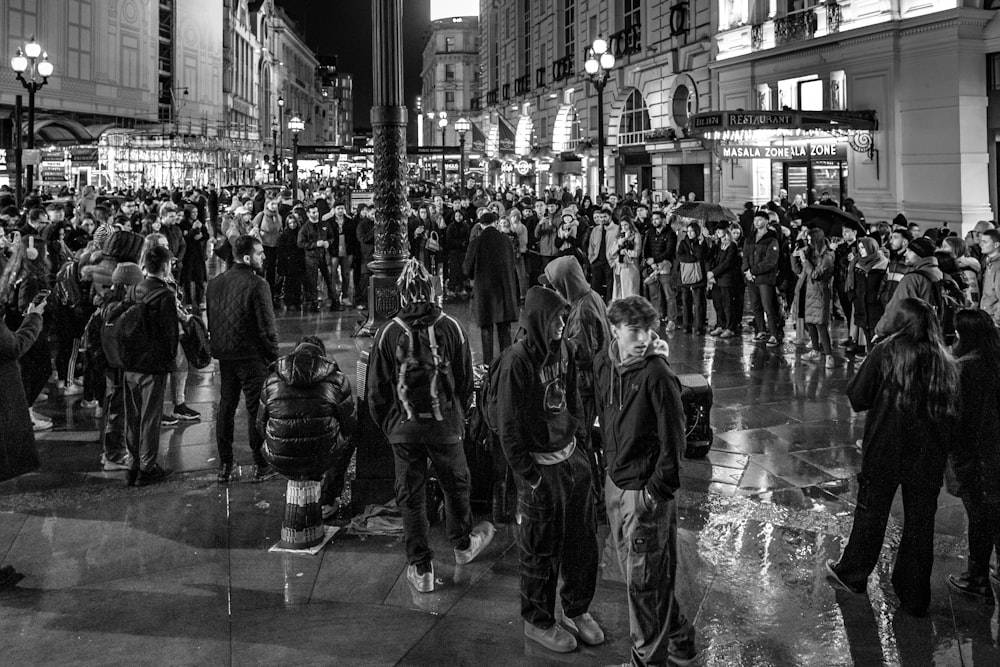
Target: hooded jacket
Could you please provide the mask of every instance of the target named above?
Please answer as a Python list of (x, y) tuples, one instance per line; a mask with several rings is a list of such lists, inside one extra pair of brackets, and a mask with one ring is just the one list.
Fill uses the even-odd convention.
[(918, 298), (933, 306), (937, 303), (936, 283), (944, 277), (938, 266), (938, 261), (935, 256), (919, 259), (903, 277), (894, 291), (875, 329), (876, 336), (883, 337), (892, 332), (888, 330), (895, 318), (901, 301), (907, 298)]
[(300, 343), (292, 353), (276, 360), (262, 388), (257, 424), (265, 439), (263, 450), (264, 457), (282, 475), (294, 480), (317, 479), (332, 465), (332, 455), (338, 436), (350, 437), (355, 428), (355, 404), (350, 384), (335, 361), (324, 356), (320, 348), (310, 343)]
[(984, 265), (982, 275), (982, 285), (980, 301), (980, 307), (989, 314), (996, 325), (1000, 327), (1000, 256), (995, 257), (985, 257), (983, 261)]
[(588, 284), (578, 261), (571, 257), (560, 257), (549, 263), (544, 270), (546, 281), (569, 302), (570, 308), (563, 336), (563, 341), (576, 366), (579, 391), (583, 399), (594, 396), (593, 362), (595, 357), (606, 349), (610, 338), (610, 333), (605, 302)]
[[(497, 413), (500, 442), (511, 468), (520, 479), (533, 485), (542, 477), (532, 453), (555, 452), (565, 448), (575, 439), (582, 444), (589, 433), (583, 426), (581, 408), (577, 387), (576, 370), (569, 353), (562, 341), (549, 341), (551, 328), (556, 318), (569, 314), (569, 303), (553, 290), (538, 286), (528, 289), (520, 325), (526, 334), (503, 353), (496, 366), (498, 376)], [(560, 388), (565, 400), (558, 401)]]
[(283, 229), (282, 219), (277, 210), (271, 211), (266, 208), (256, 215), (251, 224), (260, 229), (260, 237), (262, 245), (266, 247), (276, 247), (278, 244), (279, 236)]
[(368, 408), (372, 419), (381, 428), (390, 444), (410, 443), (431, 444), (457, 444), (463, 442), (465, 415), (469, 407), (473, 389), (473, 378), (471, 353), (466, 333), (458, 321), (447, 315), (438, 320), (442, 310), (432, 303), (416, 303), (401, 309), (396, 315), (414, 330), (429, 326), (436, 320), (435, 331), (441, 359), (449, 364), (454, 383), (454, 401), (441, 403), (443, 421), (408, 419), (405, 407), (398, 396), (397, 387), (400, 360), (396, 357), (400, 337), (409, 335), (395, 320), (389, 320), (376, 333), (371, 352), (366, 384)]
[(780, 257), (779, 246), (779, 239), (773, 230), (767, 229), (764, 235), (758, 239), (756, 234), (756, 230), (752, 230), (746, 237), (744, 244), (742, 271), (750, 271), (753, 277), (753, 285), (776, 285), (778, 276), (778, 266)]
[(594, 363), (601, 427), (609, 476), (616, 486), (625, 490), (648, 490), (656, 502), (671, 499), (679, 486), (680, 454), (685, 448), (685, 418), (681, 397), (679, 381), (667, 363), (667, 344), (654, 336), (643, 356), (621, 361), (617, 341), (612, 341), (607, 352), (598, 355)]

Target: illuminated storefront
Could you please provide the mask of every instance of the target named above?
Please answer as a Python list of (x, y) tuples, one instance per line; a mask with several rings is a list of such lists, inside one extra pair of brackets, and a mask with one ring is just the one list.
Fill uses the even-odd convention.
[(98, 144), (98, 171), (107, 177), (110, 187), (169, 186), (206, 186), (213, 183), (220, 185), (253, 182), (262, 178), (260, 164), (262, 157), (260, 143), (243, 139), (175, 136), (124, 130), (106, 132)]

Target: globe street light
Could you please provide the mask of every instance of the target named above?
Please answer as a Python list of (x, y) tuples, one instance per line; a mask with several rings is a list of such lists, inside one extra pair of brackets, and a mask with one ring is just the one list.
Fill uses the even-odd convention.
[(283, 183), (283, 170), (284, 148), (283, 142), (284, 124), (283, 116), (285, 103), (283, 96), (279, 96), (277, 100), (278, 112), (279, 144), (281, 148), (280, 153), (280, 160), (277, 167), (277, 183)]
[(459, 136), (460, 145), (459, 182), (459, 194), (462, 194), (465, 187), (465, 172), (464, 168), (465, 154), (465, 135), (471, 128), (471, 123), (467, 118), (461, 117), (455, 123), (455, 128)]
[(445, 157), (445, 146), (446, 130), (448, 123), (446, 112), (442, 111), (439, 116), (438, 124), (441, 129), (441, 136), (442, 158), (441, 157), (442, 197), (446, 188)]
[[(34, 149), (34, 124), (35, 94), (47, 83), (47, 79), (53, 74), (54, 67), (33, 36), (25, 46), (23, 50), (19, 47), (10, 62), (17, 79), (29, 93), (28, 128), (28, 149)], [(33, 166), (29, 164), (27, 172), (27, 188), (30, 194), (33, 188)], [(17, 179), (18, 185), (20, 191), (20, 170), (18, 169)], [(30, 69), (28, 79), (23, 75)], [(22, 129), (18, 126), (18, 137)], [(20, 204), (20, 195), (17, 202)]]
[(602, 193), (605, 183), (604, 141), (604, 115), (603, 90), (609, 78), (610, 70), (615, 66), (615, 56), (608, 51), (608, 42), (599, 36), (588, 50), (588, 55), (585, 65), (585, 70), (591, 83), (595, 86), (598, 95), (597, 99), (599, 124), (598, 129), (598, 193)]
[(288, 123), (288, 129), (292, 132), (293, 138), (293, 153), (292, 186), (292, 194), (293, 200), (297, 198), (298, 194), (298, 179), (297, 160), (298, 138), (299, 133), (304, 130), (305, 124), (298, 114), (294, 114), (290, 119)]

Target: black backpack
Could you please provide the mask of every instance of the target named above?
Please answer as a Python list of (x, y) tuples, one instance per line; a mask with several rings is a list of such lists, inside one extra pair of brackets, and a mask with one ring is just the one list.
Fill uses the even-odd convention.
[(168, 288), (159, 288), (147, 294), (138, 302), (125, 300), (112, 305), (106, 313), (101, 334), (101, 344), (107, 364), (110, 368), (133, 369), (145, 348), (162, 333), (154, 330), (149, 311), (149, 304), (163, 293), (171, 293)]
[(82, 303), (84, 292), (79, 273), (78, 261), (70, 260), (65, 262), (56, 275), (54, 292), (56, 303), (61, 306), (72, 308)]
[(965, 307), (965, 295), (962, 289), (953, 278), (944, 274), (942, 279), (935, 281), (933, 275), (920, 269), (917, 273), (929, 280), (934, 285), (934, 300), (930, 305), (935, 309), (944, 337), (944, 342), (948, 345), (954, 344), (957, 339), (955, 321), (958, 311)]
[(405, 335), (399, 336), (397, 340), (396, 356), (398, 367), (396, 391), (405, 412), (404, 420), (443, 421), (446, 408), (455, 402), (455, 383), (449, 360), (442, 356), (435, 326), (446, 316), (442, 312), (429, 326), (412, 328), (398, 316), (392, 320), (403, 329)]

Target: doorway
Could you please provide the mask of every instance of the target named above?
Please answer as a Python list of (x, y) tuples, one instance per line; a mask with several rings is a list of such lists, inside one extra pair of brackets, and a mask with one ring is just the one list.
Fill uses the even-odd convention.
[(704, 183), (704, 164), (685, 164), (683, 165), (669, 165), (668, 170), (668, 189), (676, 190), (678, 195), (686, 198), (690, 193), (694, 193), (697, 201), (704, 201), (705, 190)]
[(832, 161), (815, 160), (817, 161), (804, 161), (772, 162), (772, 192), (777, 193), (779, 189), (786, 189), (790, 201), (797, 195), (801, 194), (808, 205), (818, 201), (823, 192), (828, 192), (833, 200), (839, 203), (849, 196), (847, 190), (847, 162), (838, 160)]

